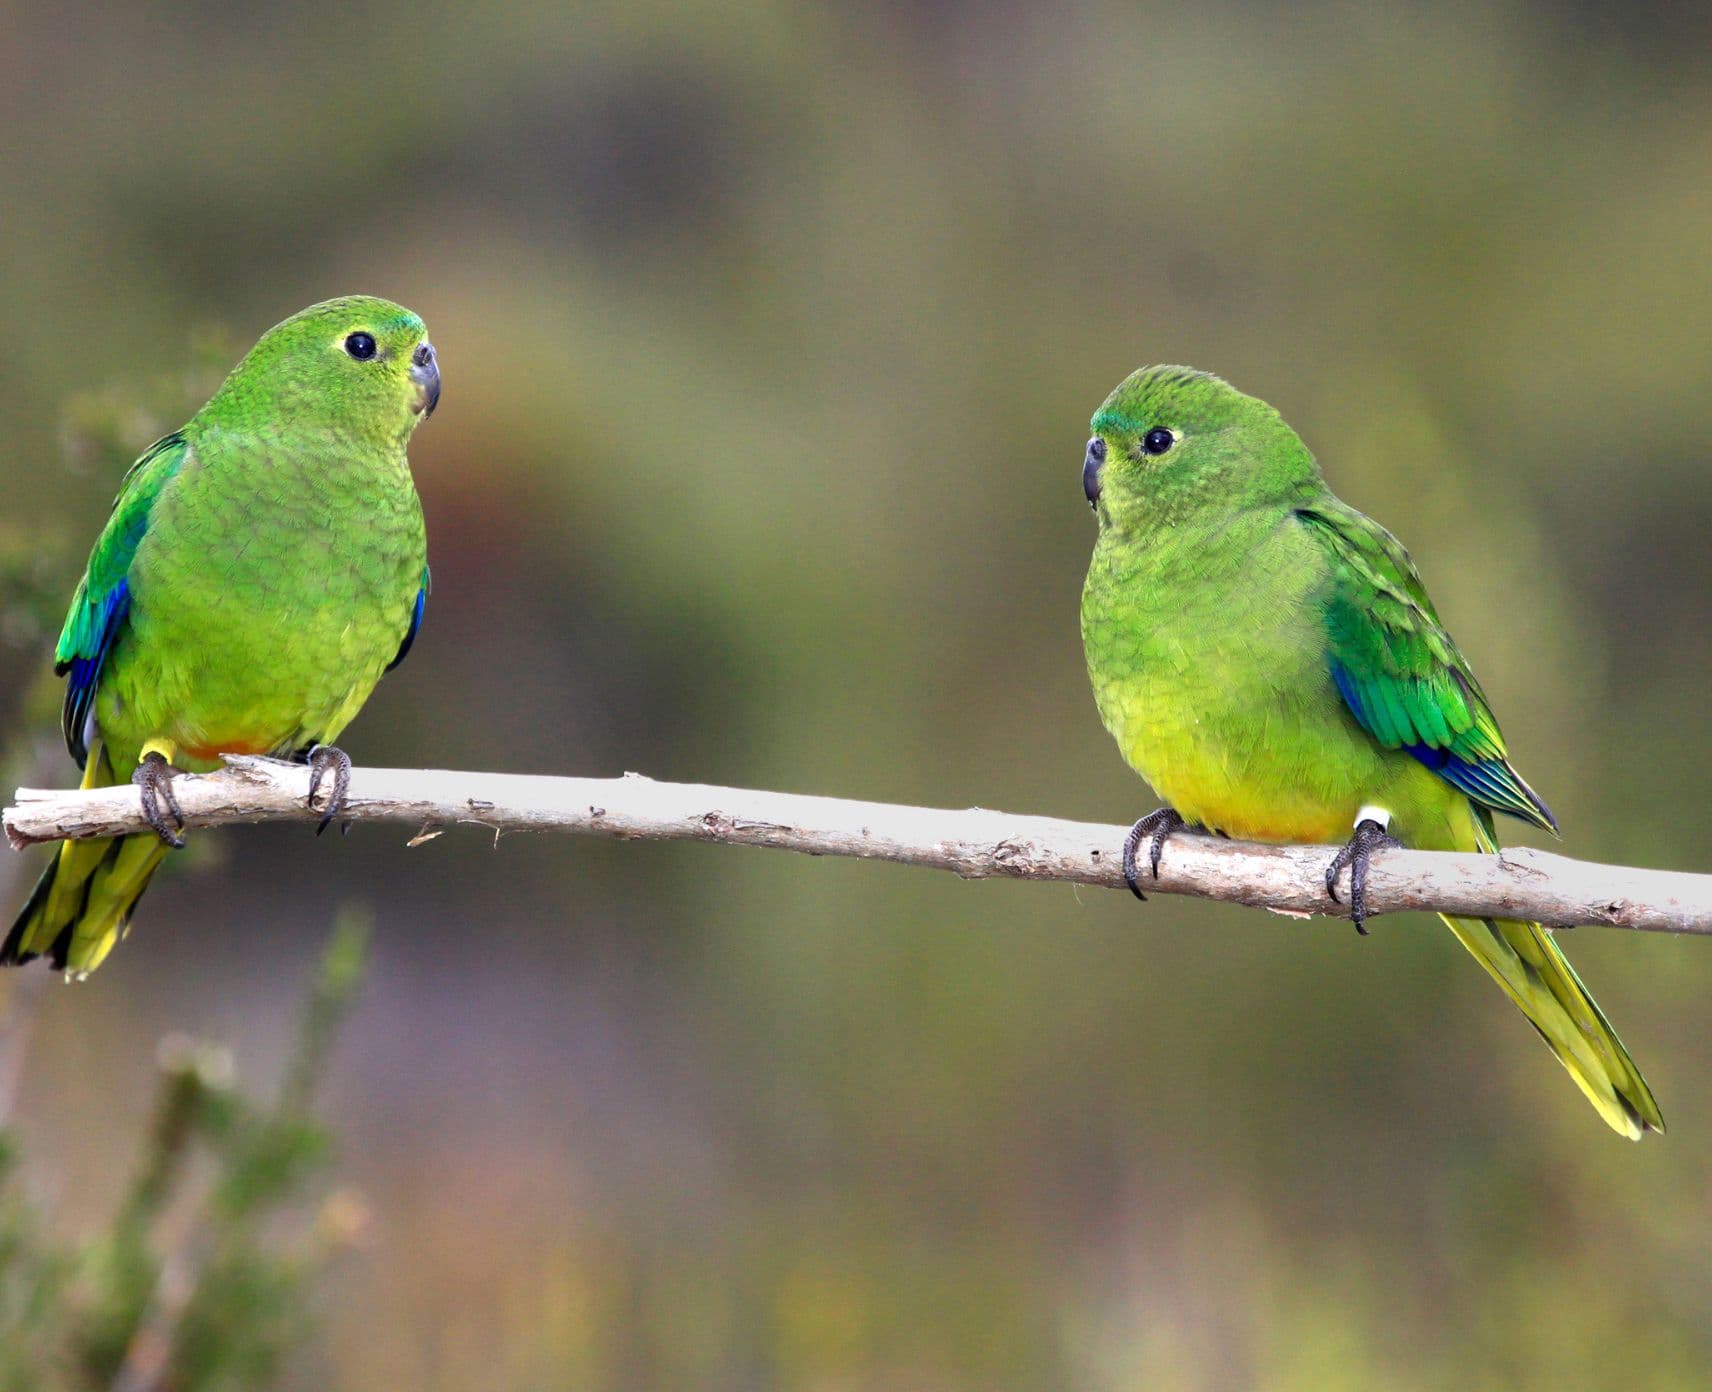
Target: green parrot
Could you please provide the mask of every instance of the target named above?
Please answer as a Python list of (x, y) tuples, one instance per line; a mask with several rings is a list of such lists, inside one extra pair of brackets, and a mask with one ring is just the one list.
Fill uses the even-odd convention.
[(211, 771), (225, 752), (299, 758), (311, 766), (310, 804), (330, 775), (322, 831), (345, 803), (351, 760), (332, 743), (362, 706), (384, 672), (405, 658), (421, 622), (428, 589), (424, 519), (405, 455), (407, 440), (440, 399), (437, 356), (417, 315), (384, 299), (354, 295), (314, 305), (268, 331), (185, 426), (151, 445), (129, 470), (73, 599), (56, 651), (56, 672), (68, 676), (62, 731), (88, 787), (135, 782), (154, 833), (63, 843), (0, 948), (0, 964), (20, 964), (43, 954), (74, 978), (96, 969), (123, 933), (140, 896), (183, 824), (170, 783), (176, 771)]
[[(1124, 847), (1125, 878), (1138, 895), (1136, 855), (1146, 840), (1155, 878), (1165, 838), (1184, 825), (1265, 842), (1343, 843), (1325, 880), (1334, 900), (1340, 871), (1350, 868), (1352, 917), (1363, 932), (1368, 857), (1381, 845), (1496, 854), (1493, 814), (1501, 811), (1556, 833), (1553, 814), (1513, 768), (1487, 698), (1435, 611), (1407, 552), (1389, 532), (1330, 493), (1309, 450), (1273, 408), (1203, 371), (1162, 365), (1137, 370), (1115, 389), (1092, 418), (1082, 482), (1100, 524), (1081, 603), (1081, 627), (1099, 714), (1127, 761), (1169, 804), (1137, 822)], [(1609, 1126), (1634, 1140), (1665, 1125), (1649, 1086), (1548, 932), (1536, 923), (1444, 916), (1446, 924), (1524, 1013)]]

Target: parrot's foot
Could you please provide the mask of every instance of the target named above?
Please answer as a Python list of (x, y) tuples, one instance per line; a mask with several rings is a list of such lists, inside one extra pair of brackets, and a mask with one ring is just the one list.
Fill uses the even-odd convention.
[(306, 761), (310, 769), (308, 805), (313, 811), (317, 794), (324, 779), (330, 772), (332, 776), (332, 785), (326, 801), (324, 815), (317, 829), (317, 835), (321, 834), (343, 810), (347, 800), (352, 764), (350, 757), (336, 746), (316, 745), (309, 750)]
[(1171, 834), (1186, 825), (1184, 818), (1174, 809), (1168, 806), (1154, 810), (1136, 822), (1125, 839), (1122, 857), (1122, 868), (1125, 882), (1138, 899), (1146, 900), (1138, 885), (1137, 853), (1143, 840), (1150, 838), (1149, 861), (1153, 879), (1158, 879), (1163, 846)]
[(130, 781), (139, 789), (144, 817), (163, 843), (175, 849), (182, 849), (186, 842), (176, 833), (184, 828), (184, 818), (171, 786), (172, 780), (179, 771), (173, 768), (165, 754), (151, 749), (143, 755)]
[(1350, 871), (1350, 900), (1351, 918), (1359, 934), (1366, 935), (1366, 882), (1371, 856), (1376, 849), (1400, 847), (1402, 843), (1390, 835), (1380, 822), (1370, 818), (1359, 821), (1350, 841), (1338, 851), (1327, 870), (1325, 880), (1328, 895), (1338, 903), (1337, 880), (1346, 866)]

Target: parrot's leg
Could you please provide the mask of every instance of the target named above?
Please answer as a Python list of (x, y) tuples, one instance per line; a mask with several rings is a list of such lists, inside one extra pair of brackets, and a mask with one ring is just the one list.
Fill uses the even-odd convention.
[[(170, 783), (178, 771), (172, 767), (171, 760), (176, 751), (171, 742), (163, 740), (150, 740), (144, 744), (140, 760), (130, 780), (139, 788), (144, 816), (161, 841), (171, 848), (182, 849), (186, 843), (176, 832), (184, 828), (184, 819)], [(167, 812), (176, 823), (176, 829), (168, 823)], [(161, 811), (164, 801), (166, 812)]]
[[(1402, 843), (1387, 833), (1388, 816), (1377, 809), (1364, 807), (1350, 840), (1339, 850), (1328, 868), (1325, 879), (1328, 894), (1334, 902), (1338, 902), (1337, 885), (1338, 877), (1346, 866), (1350, 869), (1350, 899), (1351, 917), (1358, 934), (1367, 935), (1365, 891), (1370, 858), (1375, 850), (1390, 847), (1399, 847)], [(1372, 811), (1378, 816), (1367, 816)]]
[(1163, 846), (1171, 834), (1186, 825), (1184, 818), (1173, 808), (1166, 806), (1155, 810), (1136, 822), (1125, 839), (1122, 858), (1122, 866), (1125, 882), (1138, 899), (1146, 901), (1138, 886), (1137, 853), (1143, 840), (1150, 837), (1149, 860), (1153, 878), (1157, 880)]
[(317, 835), (322, 834), (343, 809), (347, 799), (352, 763), (351, 758), (338, 747), (316, 744), (309, 750), (306, 761), (310, 769), (308, 805), (313, 810), (317, 793), (325, 776), (331, 771), (332, 785), (327, 800), (324, 815), (317, 829)]

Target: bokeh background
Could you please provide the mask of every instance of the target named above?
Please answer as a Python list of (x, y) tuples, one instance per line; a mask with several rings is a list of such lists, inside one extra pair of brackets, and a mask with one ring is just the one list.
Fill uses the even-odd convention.
[[(1707, 10), (1687, 5), (1019, 4), (370, 4), (0, 7), (1, 724), (69, 780), (42, 677), (59, 617), (123, 466), (267, 326), (312, 300), (355, 290), (397, 297), (426, 317), (446, 371), (443, 407), (412, 445), (436, 580), (421, 639), (343, 742), (360, 762), (678, 778), (1119, 822), (1154, 805), (1100, 729), (1085, 683), (1075, 607), (1093, 528), (1077, 482), (1088, 415), (1119, 377), (1147, 360), (1206, 366), (1281, 407), (1340, 490), (1404, 537), (1577, 856), (1708, 869), (1712, 93)], [(292, 1362), (291, 1388), (549, 1389), (1704, 1388), (1712, 1374), (1712, 943), (1582, 929), (1568, 948), (1652, 1080), (1672, 1133), (1637, 1147), (1612, 1138), (1488, 980), (1430, 919), (1300, 924), (1237, 908), (724, 849), (454, 833), (413, 849), (381, 827), (321, 839), (298, 827), (206, 833), (149, 895), (131, 938), (87, 985), (44, 994), (14, 1113), (36, 1182), (67, 1229), (103, 1221), (145, 1120), (156, 1038), (177, 1029), (228, 1040), (245, 1075), (268, 1080), (335, 906), (361, 900), (377, 919), (376, 963), (326, 1089), (342, 1180), (368, 1195), (370, 1233), (322, 1291), (320, 1336)]]

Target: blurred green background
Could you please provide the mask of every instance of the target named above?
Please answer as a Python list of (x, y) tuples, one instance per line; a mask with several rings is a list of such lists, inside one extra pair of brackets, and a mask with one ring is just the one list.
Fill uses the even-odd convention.
[[(53, 744), (54, 713), (38, 690), (60, 614), (118, 480), (114, 450), (85, 447), (96, 419), (134, 453), (266, 327), (311, 301), (356, 290), (396, 297), (426, 317), (446, 373), (443, 407), (412, 445), (436, 582), (421, 640), (342, 742), (359, 762), (662, 777), (1123, 821), (1155, 805), (1100, 729), (1085, 682), (1075, 609), (1093, 528), (1077, 482), (1088, 415), (1120, 376), (1149, 360), (1209, 367), (1277, 405), (1317, 452), (1335, 488), (1404, 537), (1576, 856), (1707, 870), (1712, 241), (1712, 21), (1700, 6), (1243, 4), (469, 5), (0, 6), (0, 430), (0, 727)], [(374, 1212), (366, 1250), (338, 1269), (289, 1387), (542, 1389), (1703, 1388), (1712, 1374), (1712, 942), (1582, 929), (1568, 948), (1656, 1087), (1672, 1133), (1636, 1147), (1611, 1137), (1499, 992), (1430, 919), (1298, 924), (1238, 908), (715, 848), (453, 833), (415, 849), (377, 826), (321, 839), (298, 827), (207, 832), (146, 899), (131, 938), (87, 985), (45, 993), (15, 1111), (33, 1176), (65, 1227), (100, 1223), (122, 1187), (168, 1029), (225, 1038), (250, 1076), (271, 1076), (335, 905), (359, 897), (376, 910), (375, 964), (326, 1088), (341, 1177)]]

